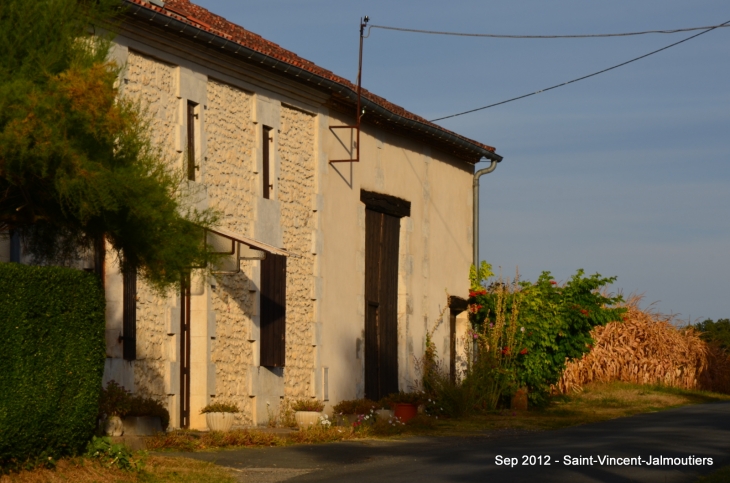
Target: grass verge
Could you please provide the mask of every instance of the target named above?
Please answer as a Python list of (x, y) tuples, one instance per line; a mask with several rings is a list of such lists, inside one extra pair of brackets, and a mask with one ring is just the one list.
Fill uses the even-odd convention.
[(722, 467), (709, 475), (707, 475), (699, 478), (695, 483), (726, 483), (730, 481), (730, 465)]
[(159, 456), (149, 456), (144, 459), (145, 465), (141, 471), (124, 471), (114, 467), (109, 467), (98, 461), (81, 458), (77, 458), (60, 460), (54, 469), (40, 468), (30, 471), (23, 471), (0, 476), (0, 483), (136, 483), (236, 483), (236, 480), (227, 469), (208, 463), (186, 458), (175, 458)]
[[(525, 430), (549, 430), (629, 416), (686, 405), (730, 400), (728, 395), (658, 386), (649, 386), (626, 383), (588, 384), (581, 393), (554, 397), (550, 406), (544, 409), (524, 412), (498, 411), (457, 419), (447, 419), (424, 416), (419, 416), (405, 425), (387, 421), (378, 421), (373, 425), (354, 428), (344, 427), (318, 427), (281, 436), (256, 430), (237, 430), (225, 433), (186, 431), (175, 431), (149, 439), (148, 446), (149, 450), (195, 451), (225, 448), (278, 446), (285, 445), (323, 443), (355, 439), (400, 437), (410, 435), (449, 436), (466, 436), (482, 434), (486, 431), (510, 429)], [(154, 455), (141, 457), (144, 465), (141, 471), (136, 472), (110, 468), (100, 461), (83, 458), (60, 460), (55, 469), (39, 469), (0, 476), (0, 483), (54, 483), (59, 482), (164, 483), (173, 482), (232, 483), (236, 481), (229, 471), (209, 463), (183, 458)], [(730, 465), (699, 481), (705, 483), (730, 481)]]
[(523, 412), (516, 412), (505, 410), (457, 419), (443, 419), (438, 421), (434, 430), (427, 431), (428, 434), (443, 436), (466, 436), (490, 430), (515, 429), (526, 430), (548, 430), (596, 422), (662, 410), (686, 405), (730, 400), (729, 395), (661, 386), (654, 386), (615, 382), (605, 384), (595, 383), (587, 385), (582, 392), (569, 395), (554, 396), (548, 408)]

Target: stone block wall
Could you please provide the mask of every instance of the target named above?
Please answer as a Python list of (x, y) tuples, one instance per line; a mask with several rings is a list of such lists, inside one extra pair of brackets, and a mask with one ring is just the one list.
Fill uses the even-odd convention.
[[(207, 149), (205, 154), (206, 172), (205, 179), (211, 207), (219, 210), (222, 216), (221, 227), (248, 236), (250, 231), (255, 179), (253, 173), (254, 126), (251, 120), (252, 96), (244, 91), (209, 79), (205, 130)], [(216, 366), (216, 399), (237, 403), (242, 412), (237, 415), (236, 424), (252, 424), (251, 416), (252, 410), (246, 387), (246, 371), (253, 357), (248, 332), (253, 312), (254, 293), (250, 291), (251, 262), (242, 262), (242, 274), (216, 275), (216, 289), (211, 291), (211, 300), (216, 322), (216, 336), (211, 348), (211, 360)]]
[[(282, 104), (272, 125), (280, 127), (276, 135), (277, 180), (276, 199), (281, 207), (278, 223), (281, 227), (282, 245), (294, 255), (287, 259), (287, 323), (284, 385), (286, 398), (314, 397), (316, 355), (314, 344), (315, 255), (313, 251), (313, 234), (317, 229), (314, 213), (316, 144), (316, 116)], [(253, 114), (254, 94), (208, 77), (204, 91), (206, 100), (201, 102), (202, 125), (201, 180), (206, 192), (208, 206), (219, 211), (221, 215), (220, 227), (253, 238), (255, 206), (257, 201), (257, 126)], [(257, 362), (254, 328), (257, 316), (257, 262), (242, 262), (240, 274), (219, 274), (204, 283), (205, 298), (196, 299), (207, 306), (192, 324), (204, 323), (206, 309), (214, 323), (204, 333), (210, 338), (206, 361), (215, 372), (215, 380), (206, 394), (220, 400), (235, 402), (241, 409), (236, 424), (253, 424), (254, 400), (249, 393), (249, 368)], [(178, 375), (180, 296), (173, 292), (164, 296), (154, 293), (141, 279), (138, 284), (137, 319), (137, 359), (133, 364), (134, 392), (169, 402), (174, 426)], [(161, 147), (163, 156), (174, 166), (182, 161), (184, 99), (180, 98), (180, 68), (129, 50), (121, 85), (122, 95), (139, 102), (149, 116), (151, 141)], [(195, 357), (202, 345), (192, 349)]]
[(254, 143), (254, 127), (251, 121), (252, 95), (234, 87), (209, 79), (207, 86), (208, 101), (204, 127), (207, 149), (204, 154), (205, 172), (204, 184), (207, 186), (210, 206), (222, 213), (221, 226), (227, 229), (251, 237), (250, 230), (254, 192), (254, 161), (253, 157)]
[(314, 256), (312, 252), (312, 234), (315, 229), (312, 208), (314, 192), (315, 146), (315, 117), (307, 113), (282, 105), (281, 112), (281, 131), (279, 137), (280, 175), (279, 186), (283, 235), (283, 246), (296, 255), (287, 259), (287, 291), (285, 392), (288, 398), (310, 397), (313, 393), (312, 378), (315, 363), (312, 336), (314, 317), (314, 303), (312, 299), (312, 290), (314, 267)]
[(137, 357), (134, 367), (135, 392), (141, 395), (154, 398), (161, 401), (167, 401), (167, 392), (165, 388), (165, 373), (169, 359), (170, 339), (167, 333), (167, 327), (166, 320), (169, 302), (167, 297), (161, 297), (142, 281), (138, 279), (137, 296)]
[[(139, 102), (142, 109), (147, 112), (150, 123), (150, 133), (152, 141), (163, 149), (163, 153), (172, 163), (176, 158), (176, 152), (170, 139), (174, 139), (180, 123), (179, 114), (179, 101), (177, 97), (177, 67), (143, 55), (130, 50), (122, 82), (122, 92), (124, 96)], [(134, 363), (134, 378), (135, 392), (147, 396), (151, 396), (163, 401), (167, 399), (165, 388), (165, 373), (170, 351), (166, 320), (170, 300), (165, 297), (160, 297), (139, 279), (137, 297), (137, 359)]]
[(121, 93), (126, 97), (139, 102), (142, 109), (146, 111), (151, 122), (150, 131), (152, 141), (163, 148), (164, 155), (170, 156), (171, 161), (176, 154), (173, 141), (177, 137), (180, 123), (179, 102), (177, 95), (177, 80), (176, 71), (177, 67), (143, 55), (130, 50), (128, 55), (126, 69), (123, 75)]

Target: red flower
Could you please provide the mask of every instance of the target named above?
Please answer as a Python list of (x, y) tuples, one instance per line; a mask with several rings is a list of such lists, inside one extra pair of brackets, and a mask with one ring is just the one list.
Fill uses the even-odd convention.
[(468, 311), (471, 313), (477, 313), (482, 307), (482, 305), (476, 304), (472, 304), (468, 305)]
[(521, 355), (524, 355), (528, 353), (528, 349), (527, 348), (523, 348), (520, 352)]
[(590, 313), (587, 310), (583, 309), (581, 309), (580, 312), (582, 315), (587, 315)]
[(550, 280), (550, 284), (552, 285), (556, 285), (558, 283), (554, 280)]
[(501, 351), (503, 355), (509, 355), (510, 351), (510, 348), (507, 346), (505, 346), (502, 351)]
[(475, 297), (477, 296), (486, 294), (486, 290), (481, 290), (477, 291), (470, 291), (469, 294), (470, 297)]

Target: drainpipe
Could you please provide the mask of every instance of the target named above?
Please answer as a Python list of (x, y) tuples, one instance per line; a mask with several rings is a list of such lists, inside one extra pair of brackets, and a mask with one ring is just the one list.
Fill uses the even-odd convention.
[[(490, 159), (490, 166), (475, 172), (473, 180), (473, 260), (474, 266), (478, 274), (479, 264), (479, 180), (481, 176), (493, 172), (496, 168), (498, 163), (504, 158), (495, 154)], [(472, 352), (472, 364), (477, 361), (479, 350), (478, 341), (473, 339)]]
[(496, 169), (497, 165), (503, 158), (495, 154), (491, 159), (491, 163), (489, 167), (479, 170), (474, 174), (473, 183), (473, 262), (476, 269), (478, 270), (479, 266), (479, 180), (481, 176), (492, 172)]

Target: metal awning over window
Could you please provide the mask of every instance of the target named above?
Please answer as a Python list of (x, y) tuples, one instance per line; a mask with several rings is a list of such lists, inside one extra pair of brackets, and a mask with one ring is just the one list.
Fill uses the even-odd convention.
[(262, 260), (266, 258), (266, 254), (280, 255), (287, 257), (296, 256), (288, 251), (253, 239), (240, 234), (219, 228), (206, 228), (206, 242), (210, 246), (213, 253), (224, 255), (221, 261), (214, 271), (222, 273), (240, 273), (240, 260)]

